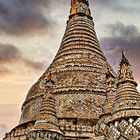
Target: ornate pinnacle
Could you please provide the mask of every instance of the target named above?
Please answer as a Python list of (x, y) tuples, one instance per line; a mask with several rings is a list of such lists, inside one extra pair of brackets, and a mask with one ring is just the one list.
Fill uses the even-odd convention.
[(76, 15), (82, 16), (86, 16), (91, 19), (92, 19), (90, 11), (89, 6), (88, 0), (72, 0), (71, 3), (70, 18), (71, 18)]
[(125, 56), (123, 52), (122, 54), (122, 58), (120, 64), (120, 69), (118, 73), (118, 81), (117, 86), (116, 95), (113, 106), (112, 117), (112, 121), (118, 120), (123, 118), (127, 118), (133, 116), (135, 117), (140, 115), (140, 94), (137, 90), (136, 88), (137, 84), (134, 80), (130, 66), (129, 62)]
[(124, 52), (122, 50), (122, 58), (120, 63), (120, 67), (121, 66), (125, 64), (129, 66), (130, 66), (128, 59), (126, 58)]
[(120, 64), (120, 70), (118, 72), (118, 84), (117, 85), (121, 84), (119, 83), (124, 83), (129, 81), (130, 82), (134, 84), (136, 87), (137, 85), (137, 84), (134, 80), (130, 66), (130, 64), (127, 58), (125, 56), (123, 51), (122, 53), (122, 58)]
[(32, 139), (34, 138), (36, 140), (46, 139), (46, 135), (48, 139), (48, 135), (51, 139), (52, 140), (52, 139), (56, 139), (56, 137), (59, 139), (63, 140), (63, 133), (60, 131), (59, 126), (58, 119), (56, 115), (55, 104), (55, 97), (54, 99), (51, 95), (49, 96), (44, 95), (41, 107), (40, 113), (32, 130), (28, 133), (26, 137), (28, 138), (26, 139)]

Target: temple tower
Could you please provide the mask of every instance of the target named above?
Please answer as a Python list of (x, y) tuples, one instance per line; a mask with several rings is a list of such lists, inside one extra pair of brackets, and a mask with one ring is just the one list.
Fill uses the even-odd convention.
[(43, 75), (31, 89), (28, 94), (26, 99), (22, 107), (22, 115), (20, 121), (20, 125), (35, 121), (39, 119), (38, 117), (40, 113), (40, 108), (43, 97), (43, 91), (39, 86), (42, 81), (48, 74), (50, 69), (51, 69), (52, 76), (55, 83), (55, 86), (51, 89), (50, 93), (54, 95), (56, 99), (56, 112), (60, 127), (61, 131), (65, 134), (66, 137), (81, 138), (85, 138), (94, 137), (94, 127), (102, 113), (102, 108), (106, 100), (106, 74), (109, 68), (113, 76), (115, 74), (109, 65), (101, 49), (94, 29), (94, 25), (89, 8), (89, 4), (87, 0), (78, 0), (71, 2), (71, 6), (70, 15), (67, 24), (66, 30), (63, 38), (58, 52), (56, 56), (51, 65)]
[(71, 0), (71, 4), (70, 13), (65, 32), (58, 51), (53, 61), (46, 71), (31, 88), (28, 93), (25, 101), (22, 106), (22, 114), (20, 120), (19, 125), (12, 129), (11, 132), (7, 133), (4, 139), (7, 140), (14, 140), (16, 139), (21, 140), (34, 139), (39, 140), (43, 139), (56, 140), (88, 140), (116, 139), (139, 139), (140, 123), (140, 95), (136, 88), (137, 84), (133, 78), (129, 63), (124, 54), (122, 54), (122, 58), (120, 64), (120, 69), (118, 73), (118, 78), (116, 84), (116, 75), (108, 63), (101, 49), (95, 32), (93, 19), (89, 7), (89, 2), (86, 0)]
[[(94, 24), (90, 14), (89, 5), (87, 0), (77, 0), (72, 2), (69, 19), (67, 23), (67, 27), (58, 52), (56, 56), (51, 65), (51, 70), (55, 83), (55, 87), (52, 92), (57, 96), (57, 112), (58, 118), (62, 119), (62, 123), (64, 121), (63, 118), (65, 118), (65, 121), (70, 118), (76, 119), (88, 119), (86, 120), (92, 119), (93, 123), (92, 124), (96, 123), (99, 116), (102, 112), (102, 107), (105, 101), (106, 95), (106, 77), (105, 73), (107, 72), (108, 68), (113, 72), (106, 59), (99, 45), (99, 42), (96, 35), (94, 28)], [(22, 109), (22, 114), (20, 124), (37, 119), (37, 117), (40, 112), (40, 105), (42, 98), (42, 94), (43, 94), (42, 90), (38, 86), (43, 78), (47, 75), (50, 68), (44, 73), (44, 74), (30, 90), (24, 103)], [(32, 114), (29, 114), (30, 110), (32, 104)]]
[(111, 120), (108, 124), (109, 127), (106, 140), (131, 140), (129, 139), (135, 140), (139, 140), (140, 138), (140, 94), (137, 90), (136, 88), (137, 84), (134, 79), (131, 71), (129, 62), (126, 58), (123, 52), (122, 54), (122, 58), (120, 64), (120, 69), (118, 73), (117, 92), (113, 106), (112, 111), (112, 116)]

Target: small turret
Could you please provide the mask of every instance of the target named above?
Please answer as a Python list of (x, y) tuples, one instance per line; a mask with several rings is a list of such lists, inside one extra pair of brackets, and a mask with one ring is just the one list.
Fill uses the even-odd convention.
[(56, 111), (55, 106), (56, 108), (55, 100), (54, 96), (50, 93), (49, 92), (49, 88), (53, 88), (51, 87), (54, 86), (55, 82), (53, 81), (51, 75), (51, 71), (48, 76), (44, 78), (44, 86), (46, 89), (46, 93), (44, 95), (41, 106), (40, 113), (38, 117), (38, 119), (35, 124), (32, 131), (27, 135), (27, 139), (31, 139), (38, 140), (38, 139), (42, 140), (46, 139), (53, 140), (63, 140), (63, 135), (59, 128), (58, 117), (57, 119)]
[(125, 56), (123, 51), (122, 54), (122, 58), (120, 64), (120, 70), (118, 72), (118, 85), (117, 83), (118, 86), (123, 83), (125, 82), (129, 82), (135, 85), (136, 87), (137, 85), (137, 84), (134, 80), (130, 66), (131, 66), (127, 58)]
[(126, 58), (123, 52), (122, 54), (122, 58), (120, 64), (120, 69), (118, 73), (117, 94), (116, 92), (116, 95), (115, 100), (113, 106), (112, 114), (112, 118), (109, 124), (110, 129), (109, 127), (107, 138), (108, 137), (107, 139), (111, 140), (111, 139), (115, 140), (124, 139), (139, 139), (140, 133), (140, 94), (137, 90), (136, 88), (137, 84), (134, 80), (132, 73), (129, 62)]
[[(140, 94), (137, 90), (136, 88), (137, 84), (133, 77), (129, 62), (126, 58), (123, 52), (122, 54), (122, 58), (120, 64), (120, 69), (118, 73), (117, 93), (116, 96), (115, 101), (113, 107), (113, 117), (114, 119), (122, 117), (133, 116), (137, 115), (139, 116), (140, 111), (138, 109), (140, 109)], [(138, 112), (136, 111), (138, 110)], [(120, 115), (117, 115), (118, 114)]]

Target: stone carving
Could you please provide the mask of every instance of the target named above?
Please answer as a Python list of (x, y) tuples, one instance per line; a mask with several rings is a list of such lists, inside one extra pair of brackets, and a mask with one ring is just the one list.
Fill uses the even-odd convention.
[(139, 134), (140, 136), (140, 118), (135, 119), (135, 120), (131, 118), (129, 118), (129, 120), (122, 119), (122, 120), (117, 122), (116, 120), (115, 125), (111, 124), (109, 129), (108, 131), (108, 135), (107, 140), (119, 140), (126, 139), (124, 140), (128, 139), (127, 140), (133, 139), (138, 140), (140, 138)]
[(132, 72), (130, 68), (130, 65), (123, 52), (122, 54), (122, 59), (120, 65), (120, 69), (118, 73), (118, 77), (119, 79), (128, 80), (134, 80), (133, 75), (132, 77)]

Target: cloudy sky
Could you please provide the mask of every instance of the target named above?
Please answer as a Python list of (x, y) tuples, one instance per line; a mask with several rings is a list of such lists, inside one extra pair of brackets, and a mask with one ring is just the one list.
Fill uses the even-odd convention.
[[(51, 62), (55, 55), (59, 47), (62, 37), (64, 33), (66, 22), (68, 18), (70, 5), (70, 0), (0, 0), (0, 69), (0, 139), (6, 131), (10, 131), (11, 128), (17, 125), (20, 115), (20, 108), (30, 87), (39, 77), (46, 69)], [(130, 61), (136, 81), (140, 84), (140, 74), (139, 72), (140, 66), (139, 62), (140, 58), (140, 20), (139, 16), (140, 10), (140, 0), (89, 0), (90, 4), (90, 8), (93, 16), (94, 17), (95, 27), (101, 46), (108, 60), (115, 70), (116, 71), (118, 67), (118, 63), (121, 55), (121, 51), (124, 50), (127, 57)]]

